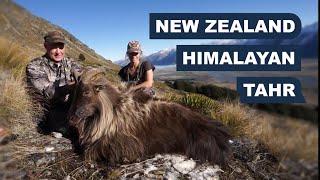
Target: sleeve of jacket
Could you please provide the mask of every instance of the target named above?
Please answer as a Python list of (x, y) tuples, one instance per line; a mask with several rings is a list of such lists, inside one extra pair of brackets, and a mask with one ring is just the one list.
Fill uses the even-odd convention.
[(54, 81), (53, 82), (49, 81), (47, 74), (45, 71), (45, 70), (35, 63), (32, 63), (32, 62), (28, 64), (26, 68), (27, 82), (28, 86), (32, 88), (43, 95), (48, 99), (52, 99), (55, 93), (55, 88), (58, 84), (58, 82)]

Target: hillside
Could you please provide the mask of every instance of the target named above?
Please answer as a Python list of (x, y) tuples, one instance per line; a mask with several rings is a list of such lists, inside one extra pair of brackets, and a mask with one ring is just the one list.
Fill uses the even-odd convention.
[(104, 59), (101, 55), (97, 54), (94, 50), (90, 48), (64, 29), (45, 20), (39, 17), (34, 16), (29, 12), (23, 8), (14, 3), (10, 0), (0, 0), (0, 36), (6, 39), (10, 42), (16, 43), (20, 45), (28, 52), (31, 59), (38, 56), (43, 55), (44, 51), (43, 44), (43, 38), (45, 34), (49, 31), (54, 30), (58, 30), (62, 32), (66, 36), (67, 46), (67, 56), (77, 59), (81, 53), (85, 56), (87, 64), (102, 64), (109, 68), (114, 70), (119, 68), (109, 60)]

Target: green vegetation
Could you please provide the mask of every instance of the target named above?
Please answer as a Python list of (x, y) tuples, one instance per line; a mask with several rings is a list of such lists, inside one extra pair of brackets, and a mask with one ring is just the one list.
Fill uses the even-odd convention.
[(203, 95), (190, 93), (183, 95), (179, 96), (175, 96), (171, 94), (167, 96), (167, 99), (178, 103), (186, 106), (190, 108), (208, 116), (213, 119), (219, 120), (228, 127), (230, 131), (233, 136), (240, 136), (246, 134), (246, 129), (248, 125), (250, 119), (247, 114), (243, 107), (238, 103), (226, 102), (222, 102), (216, 101)]
[(234, 90), (229, 89), (224, 87), (220, 87), (212, 84), (203, 85), (190, 82), (182, 80), (175, 80), (172, 86), (176, 89), (194, 93), (202, 94), (215, 100), (235, 100), (239, 97), (238, 93)]
[(85, 57), (82, 53), (80, 53), (78, 58), (80, 62), (81, 61), (85, 61), (86, 58)]
[(181, 97), (173, 96), (171, 97), (171, 101), (174, 101), (186, 106), (190, 107), (190, 108), (195, 110), (206, 115), (211, 115), (211, 113), (212, 111), (217, 112), (219, 108), (219, 103), (205, 96), (200, 94), (196, 94), (190, 93), (191, 94), (187, 94)]
[[(238, 93), (234, 90), (223, 87), (221, 87), (211, 84), (197, 84), (189, 81), (181, 80), (177, 80), (170, 86), (176, 89), (181, 90), (188, 92), (202, 94), (215, 100), (224, 101), (238, 101), (239, 97)], [(317, 124), (318, 122), (318, 107), (308, 107), (303, 105), (289, 104), (249, 104), (247, 105), (270, 113), (274, 113), (295, 118), (303, 119), (311, 122)]]

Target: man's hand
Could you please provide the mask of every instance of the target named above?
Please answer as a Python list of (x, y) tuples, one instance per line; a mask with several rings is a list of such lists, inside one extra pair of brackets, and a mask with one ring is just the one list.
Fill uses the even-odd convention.
[(55, 98), (59, 99), (66, 96), (67, 94), (71, 94), (74, 90), (76, 85), (76, 82), (74, 81), (68, 81), (66, 85), (59, 87), (56, 88), (54, 98)]
[(79, 82), (81, 76), (83, 72), (84, 71), (78, 71), (74, 69), (71, 69), (71, 75), (74, 79), (76, 84), (78, 82)]
[(73, 86), (77, 83), (74, 81), (68, 81), (67, 84), (69, 86)]
[(64, 87), (64, 89), (66, 92), (66, 94), (69, 94), (75, 89), (76, 83), (75, 81), (67, 81), (67, 83)]

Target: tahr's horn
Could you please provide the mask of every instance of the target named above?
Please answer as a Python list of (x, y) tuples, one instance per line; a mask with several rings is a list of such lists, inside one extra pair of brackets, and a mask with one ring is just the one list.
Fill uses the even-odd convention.
[(104, 73), (103, 69), (95, 68), (88, 68), (84, 70), (81, 76), (81, 81), (84, 83), (88, 83), (95, 80), (95, 78), (100, 76), (101, 75), (105, 75), (105, 71)]

